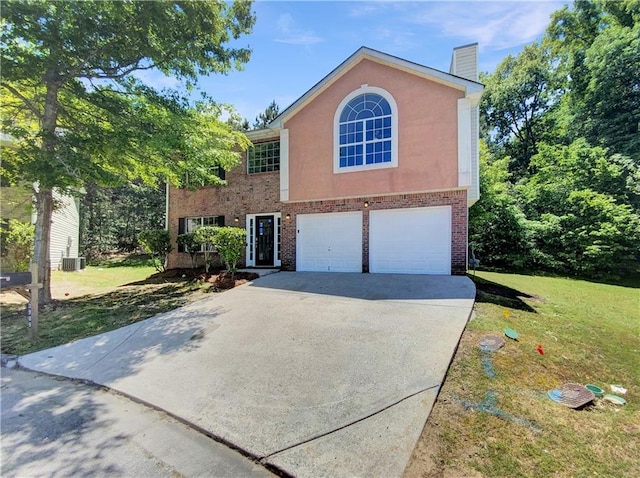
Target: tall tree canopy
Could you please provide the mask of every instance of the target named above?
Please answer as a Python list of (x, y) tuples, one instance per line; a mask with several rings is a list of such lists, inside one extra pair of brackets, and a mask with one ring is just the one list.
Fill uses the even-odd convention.
[(585, 136), (592, 144), (605, 146), (617, 152), (640, 160), (640, 0), (602, 0), (598, 1), (576, 1), (572, 7), (566, 6), (552, 15), (552, 20), (547, 31), (547, 39), (555, 54), (566, 80), (565, 111), (570, 132), (574, 137)]
[(640, 154), (640, 0), (606, 1), (578, 1), (555, 12), (541, 42), (527, 46), (519, 55), (506, 57), (492, 74), (484, 76), (486, 90), (481, 106), (483, 133), (487, 146), (482, 155), (480, 201), (470, 210), (470, 238), (484, 263), (512, 267), (540, 268), (595, 277), (640, 273)]
[(264, 112), (260, 113), (256, 118), (253, 125), (253, 129), (266, 128), (269, 123), (279, 115), (279, 106), (274, 99), (267, 107)]
[(150, 2), (125, 1), (3, 1), (0, 40), (3, 51), (2, 74), (3, 132), (11, 135), (16, 146), (3, 153), (2, 180), (38, 183), (35, 197), (37, 216), (35, 239), (35, 259), (39, 265), (39, 274), (45, 285), (42, 302), (50, 301), (49, 236), (53, 206), (52, 189), (70, 190), (88, 183), (113, 184), (137, 177), (150, 184), (160, 178), (175, 183), (188, 171), (206, 175), (216, 164), (228, 169), (238, 161), (238, 150), (248, 146), (246, 138), (219, 119), (221, 108), (203, 101), (193, 109), (186, 99), (176, 93), (160, 92), (142, 84), (134, 74), (142, 70), (155, 70), (178, 78), (188, 88), (192, 88), (201, 74), (224, 73), (249, 61), (250, 48), (239, 46), (238, 38), (251, 32), (255, 19), (249, 2), (198, 1)]

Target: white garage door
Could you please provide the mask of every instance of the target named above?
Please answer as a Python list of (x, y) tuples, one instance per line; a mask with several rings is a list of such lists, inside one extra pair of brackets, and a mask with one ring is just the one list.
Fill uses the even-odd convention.
[(347, 212), (342, 213), (308, 214), (297, 216), (296, 264), (296, 271), (345, 272), (362, 272), (362, 212)]
[(384, 210), (370, 212), (370, 272), (375, 273), (441, 274), (448, 276), (451, 272), (451, 206)]

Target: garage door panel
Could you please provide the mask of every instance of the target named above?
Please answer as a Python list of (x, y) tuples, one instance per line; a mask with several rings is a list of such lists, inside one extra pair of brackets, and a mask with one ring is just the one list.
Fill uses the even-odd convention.
[(439, 207), (399, 209), (370, 212), (370, 272), (377, 273), (451, 274), (451, 206)]
[(296, 270), (301, 271), (362, 272), (362, 212), (349, 212), (346, 213), (306, 214), (297, 216), (297, 231)]

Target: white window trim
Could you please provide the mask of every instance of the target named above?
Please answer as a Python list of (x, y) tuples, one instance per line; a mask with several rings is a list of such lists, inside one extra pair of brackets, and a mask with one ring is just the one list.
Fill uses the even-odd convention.
[[(246, 249), (245, 254), (247, 267), (255, 267), (256, 250), (255, 239), (250, 237), (251, 229), (249, 226), (251, 220), (253, 220), (254, 228), (253, 232), (255, 236), (255, 221), (258, 216), (274, 216), (274, 267), (281, 267), (281, 259), (278, 259), (280, 252), (278, 246), (280, 241), (278, 235), (279, 233), (276, 220), (281, 219), (281, 212), (268, 212), (266, 213), (247, 214), (245, 223), (246, 227)], [(254, 249), (252, 255), (250, 249), (252, 246)], [(253, 255), (253, 259), (249, 258)]]
[[(398, 112), (397, 105), (392, 95), (382, 88), (363, 85), (345, 97), (340, 104), (337, 109), (334, 116), (334, 155), (333, 170), (334, 174), (338, 174), (398, 167)], [(391, 162), (347, 167), (340, 168), (340, 152), (339, 135), (340, 117), (342, 112), (345, 107), (352, 99), (366, 93), (378, 94), (383, 97), (389, 103), (391, 110)]]

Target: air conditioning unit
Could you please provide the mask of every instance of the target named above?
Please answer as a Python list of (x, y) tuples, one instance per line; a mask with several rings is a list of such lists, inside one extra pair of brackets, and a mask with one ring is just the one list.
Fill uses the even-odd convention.
[(86, 266), (86, 257), (79, 257), (77, 258), (62, 258), (62, 271), (76, 271), (84, 269)]

